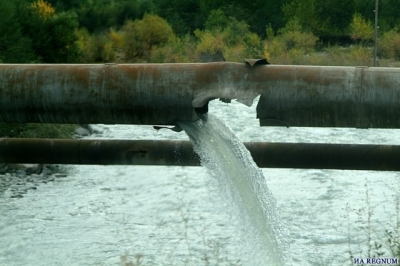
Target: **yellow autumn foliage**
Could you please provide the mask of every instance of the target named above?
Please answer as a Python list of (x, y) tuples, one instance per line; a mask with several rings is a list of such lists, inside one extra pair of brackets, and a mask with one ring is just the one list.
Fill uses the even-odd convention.
[(111, 41), (114, 48), (122, 48), (124, 43), (123, 42), (123, 36), (122, 34), (115, 31), (115, 29), (111, 28), (109, 31), (109, 38)]
[(48, 3), (43, 0), (39, 0), (37, 1), (32, 3), (31, 6), (39, 15), (42, 18), (46, 20), (47, 19), (50, 17), (56, 15), (55, 10), (50, 3)]
[(219, 52), (225, 53), (226, 43), (225, 37), (223, 33), (219, 31), (213, 32), (207, 30), (203, 31), (197, 30), (194, 32), (195, 36), (199, 39), (199, 41), (197, 45), (197, 52), (200, 53), (215, 54)]
[[(118, 34), (123, 39), (121, 40), (122, 50), (125, 55), (125, 59), (131, 62), (134, 61), (139, 62), (148, 61), (152, 50), (156, 47), (160, 47), (173, 40), (175, 36), (172, 28), (167, 21), (157, 15), (145, 14), (143, 18), (144, 19), (132, 21), (130, 20), (126, 21), (120, 32)], [(115, 35), (116, 40), (120, 38)]]
[(364, 19), (361, 14), (357, 13), (355, 13), (350, 24), (350, 37), (351, 39), (356, 41), (367, 42), (371, 40), (372, 40), (374, 30), (372, 24), (369, 20)]

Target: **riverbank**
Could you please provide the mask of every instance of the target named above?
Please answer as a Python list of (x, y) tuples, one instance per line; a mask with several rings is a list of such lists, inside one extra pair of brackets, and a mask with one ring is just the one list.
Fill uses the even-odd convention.
[(63, 178), (68, 176), (66, 167), (55, 165), (25, 164), (15, 165), (8, 164), (0, 165), (0, 180), (3, 182), (0, 182), (0, 192), (8, 193), (10, 198), (21, 198), (31, 190), (36, 190), (40, 184), (45, 184), (49, 182), (53, 181), (58, 178)]
[[(0, 164), (0, 188), (0, 192), (9, 191), (10, 197), (13, 198), (21, 198), (30, 190), (37, 189), (38, 185), (43, 184), (53, 181), (58, 178), (63, 178), (68, 176), (68, 169), (69, 167), (61, 165), (33, 164)], [(73, 125), (51, 125), (47, 124), (41, 125), (28, 125), (30, 124), (17, 125), (1, 124), (3, 129), (7, 127), (11, 136), (16, 137), (23, 137), (42, 138), (46, 137), (51, 138), (73, 138), (77, 139), (90, 136), (92, 134), (100, 133), (98, 129), (94, 129), (89, 125), (83, 125), (79, 126)], [(17, 133), (16, 131), (12, 131), (12, 128), (17, 129), (17, 128), (22, 129)]]

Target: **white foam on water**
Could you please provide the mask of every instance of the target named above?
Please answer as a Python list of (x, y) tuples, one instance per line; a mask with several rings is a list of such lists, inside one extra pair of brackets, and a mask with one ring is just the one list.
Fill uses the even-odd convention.
[(200, 157), (202, 165), (208, 170), (209, 174), (217, 180), (221, 191), (229, 209), (240, 222), (242, 243), (244, 250), (246, 264), (250, 265), (289, 265), (290, 257), (288, 253), (288, 234), (283, 225), (273, 196), (267, 186), (262, 172), (254, 162), (249, 152), (233, 131), (215, 116), (209, 114), (195, 122), (185, 122), (180, 124), (192, 141), (195, 150)]

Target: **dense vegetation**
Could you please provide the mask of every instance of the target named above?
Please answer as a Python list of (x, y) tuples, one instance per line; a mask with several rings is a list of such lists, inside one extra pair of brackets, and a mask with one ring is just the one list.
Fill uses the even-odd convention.
[[(180, 62), (199, 61), (199, 53), (209, 53), (222, 52), (227, 60), (240, 61), (245, 57), (254, 57), (267, 56), (273, 63), (296, 64), (371, 64), (373, 32), (374, 7), (375, 1), (355, 0), (334, 0), (330, 1), (316, 0), (255, 0), (249, 1), (235, 0), (48, 0), (0, 0), (0, 63), (55, 63), (130, 62)], [(379, 15), (379, 57), (395, 60), (400, 59), (400, 7), (396, 0), (380, 0)], [(347, 49), (338, 48), (351, 47)]]

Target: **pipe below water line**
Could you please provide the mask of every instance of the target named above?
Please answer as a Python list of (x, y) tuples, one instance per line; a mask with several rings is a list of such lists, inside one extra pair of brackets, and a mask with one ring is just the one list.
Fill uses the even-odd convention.
[[(0, 163), (5, 164), (26, 163), (49, 164), (104, 165), (150, 165), (173, 166), (199, 166), (200, 162), (189, 141), (153, 140), (92, 140), (88, 139), (80, 140), (50, 139), (24, 139), (2, 138), (0, 142)], [(319, 169), (364, 170), (393, 171), (400, 171), (400, 165), (397, 160), (400, 156), (400, 145), (370, 145), (348, 144), (290, 143), (245, 142), (244, 144), (250, 152), (257, 165), (262, 168), (286, 168)]]

